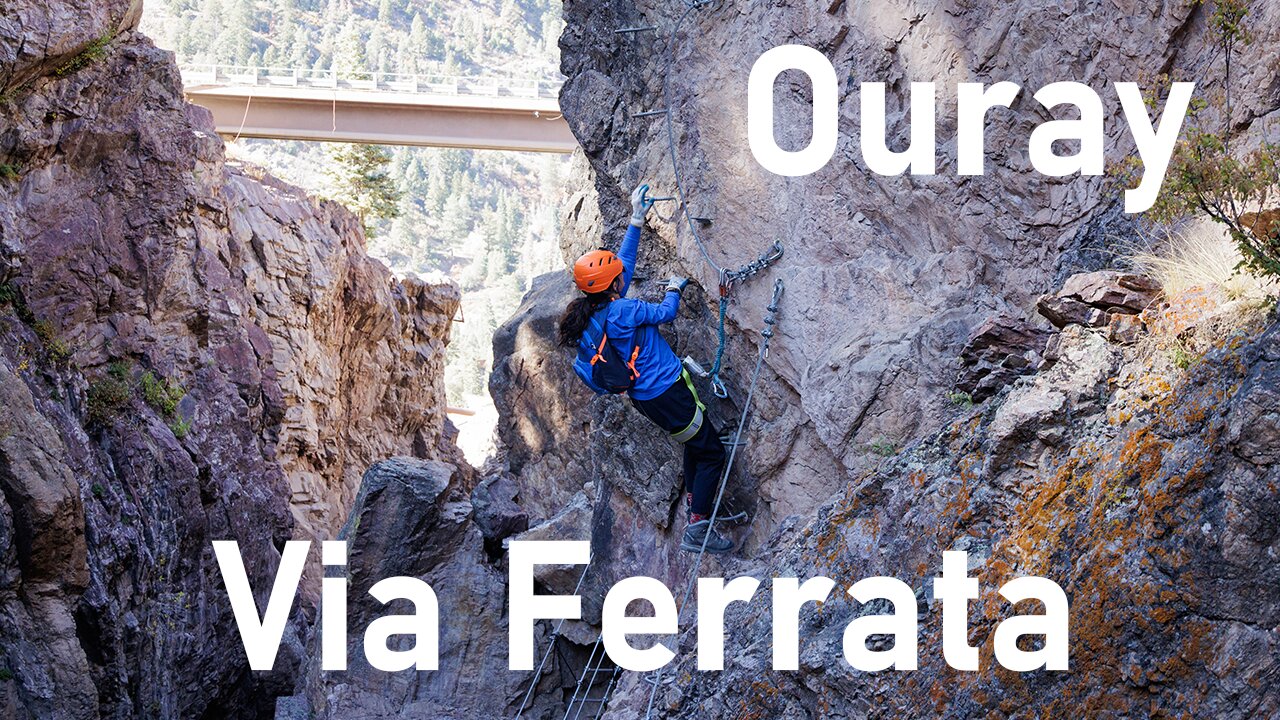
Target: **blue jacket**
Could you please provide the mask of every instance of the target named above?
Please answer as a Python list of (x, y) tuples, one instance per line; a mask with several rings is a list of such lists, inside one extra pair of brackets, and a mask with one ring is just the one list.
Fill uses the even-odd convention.
[[(605, 331), (620, 353), (629, 355), (633, 337), (641, 350), (635, 365), (639, 375), (629, 396), (638, 400), (650, 400), (660, 395), (681, 378), (682, 365), (666, 341), (661, 337), (657, 325), (674, 321), (679, 306), (680, 294), (673, 290), (667, 292), (662, 302), (657, 304), (626, 298), (636, 263), (641, 229), (632, 224), (628, 229), (618, 254), (623, 264), (623, 284), (620, 298), (608, 304), (605, 310)], [(592, 382), (590, 360), (595, 355), (597, 338), (594, 343), (589, 336), (594, 332), (590, 326), (579, 342), (574, 368), (579, 377), (596, 394), (607, 393)]]

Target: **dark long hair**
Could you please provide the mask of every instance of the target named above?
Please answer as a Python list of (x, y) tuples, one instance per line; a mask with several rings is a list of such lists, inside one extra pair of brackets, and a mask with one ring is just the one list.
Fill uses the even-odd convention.
[(613, 298), (611, 285), (610, 289), (601, 292), (581, 295), (570, 302), (562, 315), (559, 326), (559, 341), (562, 346), (573, 347), (578, 344), (592, 317)]

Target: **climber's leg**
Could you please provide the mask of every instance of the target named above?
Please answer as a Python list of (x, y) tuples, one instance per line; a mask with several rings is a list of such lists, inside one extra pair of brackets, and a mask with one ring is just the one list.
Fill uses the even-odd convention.
[(686, 373), (661, 395), (651, 400), (631, 400), (638, 410), (683, 445), (684, 491), (692, 494), (690, 511), (696, 515), (709, 516), (725, 455), (718, 430), (705, 414), (697, 393)]
[(697, 551), (704, 546), (708, 552), (717, 553), (727, 552), (733, 548), (733, 542), (719, 535), (711, 526), (709, 518), (725, 456), (718, 431), (705, 415), (697, 394), (686, 374), (658, 397), (650, 400), (632, 399), (633, 404), (640, 412), (683, 444), (686, 492), (692, 492), (689, 521), (680, 546), (685, 550)]
[(725, 458), (724, 446), (720, 441), (718, 430), (709, 420), (704, 420), (703, 426), (694, 437), (684, 444), (685, 467), (693, 466), (692, 482), (685, 481), (693, 495), (690, 510), (692, 514), (705, 517), (710, 515), (723, 469)]
[(695, 485), (695, 481), (697, 477), (698, 467), (696, 456), (691, 450), (686, 442), (683, 451), (683, 466), (684, 488), (686, 495), (686, 504), (691, 506)]

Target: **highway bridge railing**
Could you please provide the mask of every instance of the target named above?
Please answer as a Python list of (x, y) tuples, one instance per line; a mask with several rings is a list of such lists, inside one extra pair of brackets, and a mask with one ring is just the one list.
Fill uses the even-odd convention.
[(408, 74), (367, 71), (343, 71), (192, 63), (180, 65), (183, 83), (188, 87), (207, 86), (250, 86), (284, 88), (317, 88), (434, 95), (557, 99), (563, 80), (556, 78), (529, 78), (490, 76), (470, 76), (435, 74)]

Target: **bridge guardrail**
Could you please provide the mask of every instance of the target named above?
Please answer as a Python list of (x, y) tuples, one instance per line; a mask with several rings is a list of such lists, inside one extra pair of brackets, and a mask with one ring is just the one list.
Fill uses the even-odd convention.
[(464, 76), (437, 74), (406, 74), (365, 71), (345, 72), (323, 70), (208, 64), (179, 64), (184, 85), (216, 85), (342, 89), (398, 93), (458, 96), (507, 97), (557, 99), (563, 81), (558, 79), (487, 76)]

